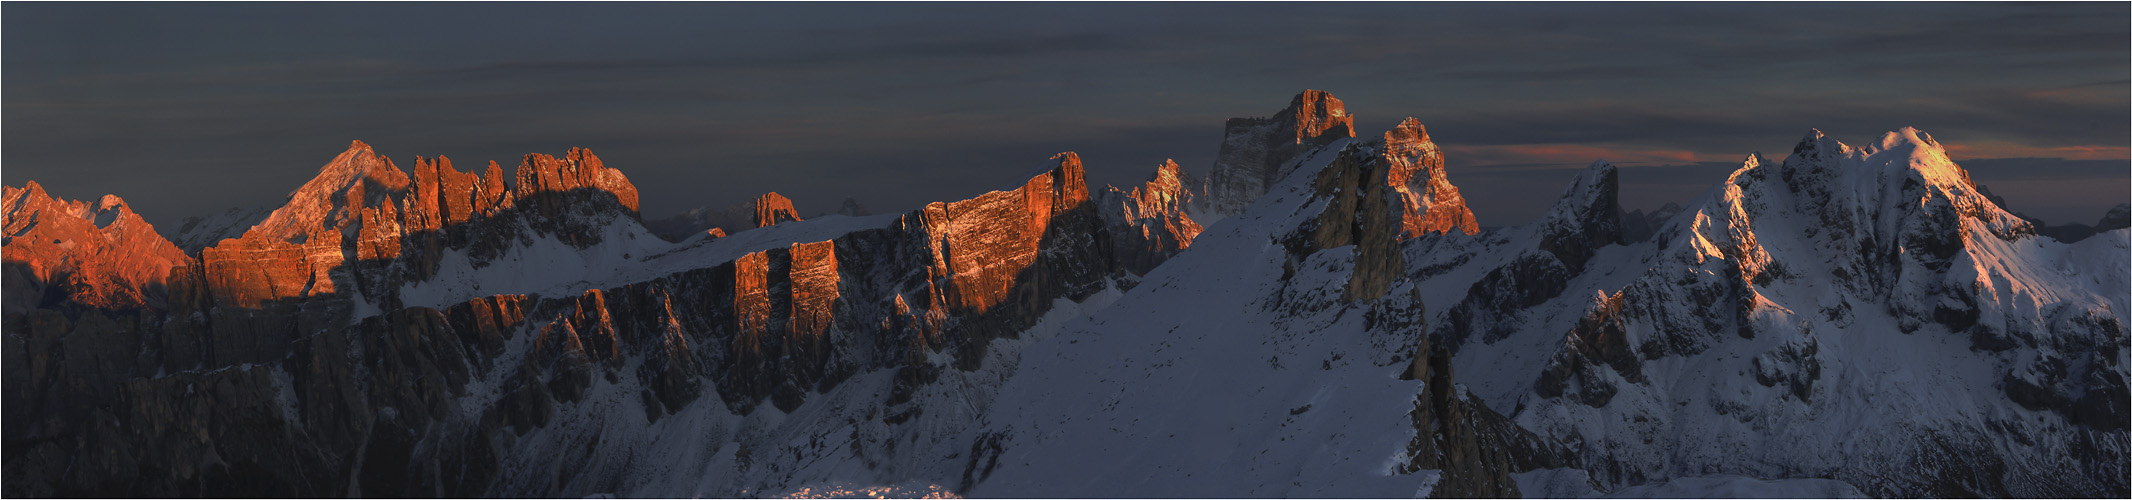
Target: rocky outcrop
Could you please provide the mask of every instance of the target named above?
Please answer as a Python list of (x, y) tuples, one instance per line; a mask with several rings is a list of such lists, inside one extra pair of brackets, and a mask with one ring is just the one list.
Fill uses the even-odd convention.
[(1467, 234), (1479, 234), (1479, 229), (1474, 215), (1467, 207), (1457, 187), (1451, 184), (1445, 171), (1443, 153), (1430, 138), (1425, 128), (1414, 117), (1408, 117), (1392, 130), (1385, 133), (1382, 140), (1382, 157), (1389, 166), (1388, 182), (1402, 197), (1402, 238), (1412, 238), (1431, 233), (1461, 232)]
[(1598, 292), (1585, 315), (1565, 339), (1561, 347), (1548, 362), (1535, 386), (1535, 393), (1548, 398), (1569, 396), (1578, 402), (1594, 408), (1604, 407), (1619, 390), (1614, 384), (1614, 379), (1596, 371), (1600, 367), (1610, 368), (1623, 380), (1632, 383), (1644, 383), (1641, 364), (1627, 337), (1627, 325), (1621, 314), (1623, 294)]
[(1129, 191), (1110, 186), (1100, 197), (1100, 209), (1113, 237), (1115, 259), (1124, 271), (1136, 275), (1143, 275), (1170, 257), (1186, 249), (1203, 228), (1186, 213), (1186, 207), (1192, 202), (1193, 194), (1185, 184), (1182, 169), (1173, 161), (1165, 161), (1144, 184), (1132, 187)]
[(1467, 234), (1479, 232), (1473, 215), (1445, 175), (1440, 154), (1418, 121), (1410, 117), (1380, 139), (1349, 145), (1324, 169), (1318, 172), (1312, 198), (1327, 200), (1315, 221), (1288, 241), (1290, 252), (1302, 257), (1316, 250), (1355, 245), (1355, 269), (1343, 295), (1354, 300), (1372, 300), (1382, 295), (1405, 268), (1399, 242), (1411, 237), (1455, 231)]
[(753, 227), (757, 228), (766, 227), (780, 223), (797, 221), (802, 220), (798, 217), (791, 201), (778, 193), (771, 192), (763, 195), (755, 200)]
[(1305, 152), (1326, 146), (1335, 140), (1355, 137), (1353, 119), (1340, 100), (1323, 91), (1306, 90), (1293, 98), (1289, 106), (1269, 118), (1232, 118), (1226, 123), (1224, 140), (1206, 180), (1195, 214), (1212, 221), (1241, 211), (1283, 177), (1290, 162)]
[(1574, 456), (1565, 449), (1530, 432), (1490, 408), (1455, 382), (1450, 352), (1423, 337), (1408, 371), (1401, 375), (1401, 379), (1425, 381), (1421, 391), (1415, 397), (1409, 417), (1415, 432), (1396, 471), (1403, 474), (1439, 469), (1440, 475), (1429, 498), (1523, 498), (1511, 474), (1542, 468), (1570, 467), (1575, 465)]

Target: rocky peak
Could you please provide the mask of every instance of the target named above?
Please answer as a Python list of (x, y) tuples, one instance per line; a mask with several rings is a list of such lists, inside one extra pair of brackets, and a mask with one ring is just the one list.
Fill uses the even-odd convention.
[(1352, 117), (1346, 113), (1343, 102), (1324, 91), (1307, 89), (1293, 98), (1290, 103), (1277, 118), (1293, 123), (1293, 137), (1296, 144), (1315, 143), (1319, 145), (1330, 142), (1326, 137), (1334, 139), (1355, 136)]
[[(1863, 230), (1838, 230), (1842, 234), (1869, 232), (1879, 239), (1876, 245), (1893, 251), (1899, 232), (1921, 237), (1929, 234), (1938, 243), (1914, 242), (1939, 249), (1933, 254), (1946, 254), (1949, 244), (1964, 237), (1958, 218), (1978, 219), (1995, 237), (2010, 240), (2034, 234), (2033, 225), (2004, 210), (1973, 183), (1968, 173), (1949, 158), (1944, 147), (1927, 133), (1909, 127), (1886, 133), (1866, 148), (1856, 149), (1812, 130), (1781, 165), (1782, 184), (1798, 195), (1799, 209), (1822, 215), (1822, 224)], [(1839, 221), (1866, 216), (1874, 220), (1852, 224)]]
[(1185, 186), (1181, 168), (1173, 161), (1166, 161), (1153, 172), (1145, 183), (1134, 186), (1128, 191), (1113, 186), (1107, 188), (1101, 199), (1100, 210), (1113, 235), (1114, 252), (1118, 263), (1128, 272), (1140, 275), (1188, 247), (1203, 228), (1184, 211), (1193, 196)]
[(0, 238), (0, 254), (4, 254), (6, 310), (12, 313), (32, 308), (51, 297), (64, 297), (82, 305), (110, 309), (161, 307), (163, 289), (174, 268), (191, 264), (189, 256), (161, 236), (118, 196), (106, 195), (93, 204), (54, 198), (33, 180), (20, 189), (10, 186), (0, 190), (0, 226), (5, 226), (4, 238)]
[(1430, 233), (1446, 233), (1453, 230), (1476, 235), (1479, 231), (1475, 216), (1466, 206), (1458, 188), (1449, 182), (1440, 148), (1431, 141), (1428, 132), (1414, 117), (1408, 117), (1383, 136), (1380, 155), (1389, 165), (1387, 182), (1404, 198), (1402, 237), (1411, 238)]
[(1280, 179), (1289, 163), (1303, 153), (1323, 147), (1337, 140), (1354, 137), (1353, 116), (1347, 113), (1342, 102), (1327, 92), (1307, 90), (1292, 98), (1290, 105), (1269, 118), (1232, 118), (1226, 123), (1225, 137), (1214, 165), (1207, 178), (1197, 213), (1208, 217), (1208, 222), (1239, 212)]
[(1594, 162), (1571, 182), (1559, 200), (1541, 220), (1541, 247), (1554, 255), (1572, 270), (1580, 270), (1594, 250), (1623, 240), (1620, 208), (1618, 202), (1618, 168), (1602, 159)]
[(349, 207), (360, 207), (387, 193), (404, 190), (410, 181), (406, 174), (387, 158), (377, 155), (368, 144), (358, 140), (320, 169), (317, 175), (289, 195), (288, 202), (244, 234), (251, 238), (273, 238), (300, 244), (317, 231), (340, 226), (332, 221), (354, 216)]
[(1160, 212), (1164, 213), (1177, 212), (1192, 199), (1192, 193), (1184, 187), (1181, 167), (1172, 160), (1165, 160), (1143, 185), (1133, 187), (1128, 196), (1138, 201), (1142, 212)]
[(791, 200), (775, 192), (768, 192), (754, 201), (754, 227), (758, 228), (765, 227), (785, 222), (791, 222), (803, 220), (798, 216)]

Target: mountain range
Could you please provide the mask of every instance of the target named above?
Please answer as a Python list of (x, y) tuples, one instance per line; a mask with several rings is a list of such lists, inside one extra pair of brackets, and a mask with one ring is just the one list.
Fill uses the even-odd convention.
[(1067, 497), (2128, 496), (2127, 311), (2132, 311), (2132, 231), (2122, 204), (2093, 226), (2060, 234), (2008, 211), (1927, 133), (1906, 127), (1855, 147), (1811, 131), (1780, 161), (1754, 153), (1697, 199), (1646, 213), (1621, 209), (1618, 167), (1602, 160), (1565, 175), (1558, 200), (1537, 222), (1483, 230), (1452, 179), (1443, 152), (1416, 118), (1365, 136), (1339, 98), (1307, 90), (1270, 117), (1229, 119), (1216, 161), (1202, 177), (1165, 161), (1140, 184), (1092, 189), (1074, 152), (1033, 161), (1026, 183), (901, 213), (873, 214), (855, 200), (805, 219), (783, 195), (646, 222), (630, 179), (583, 148), (462, 172), (448, 158), (415, 158), (409, 170), (355, 141), (275, 209), (243, 208), (188, 221), (167, 239), (115, 195), (91, 202), (58, 200), (34, 182), (4, 190), (4, 490), (8, 496), (946, 496)]

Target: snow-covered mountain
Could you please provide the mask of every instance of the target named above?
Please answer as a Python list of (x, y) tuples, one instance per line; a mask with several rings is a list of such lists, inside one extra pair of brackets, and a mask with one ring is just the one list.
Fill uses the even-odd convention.
[[(2073, 245), (2035, 236), (2030, 225), (1990, 204), (1929, 134), (1905, 128), (1858, 149), (1812, 132), (1781, 165), (1751, 155), (1735, 173), (1665, 223), (1651, 242), (1611, 245), (1606, 210), (1575, 210), (1586, 203), (1559, 204), (1539, 225), (1487, 235), (1463, 250), (1428, 255), (1474, 255), (1460, 267), (1485, 271), (1436, 328), (1437, 336), (1461, 346), (1457, 357), (1476, 393), (1532, 430), (1572, 446), (1597, 481), (1612, 486), (1704, 474), (1838, 478), (1877, 496), (2113, 496), (2125, 493), (2127, 233), (2119, 229)], [(1564, 197), (1611, 205), (1613, 167), (1596, 163)]]
[(1929, 135), (1908, 128), (1856, 149), (1813, 132), (1780, 164), (1752, 154), (1732, 176), (1692, 202), (1646, 214), (1621, 212), (1616, 167), (1601, 161), (1574, 175), (1546, 216), (1528, 225), (1481, 231), (1438, 147), (1416, 119), (1359, 139), (1343, 103), (1309, 90), (1273, 119), (1235, 119), (1204, 188), (1174, 162), (1158, 166), (1145, 184), (1090, 190), (1077, 154), (1055, 155), (1021, 185), (899, 214), (799, 216), (774, 192), (751, 204), (747, 230), (657, 237), (639, 220), (634, 186), (587, 151), (528, 156), (509, 180), (497, 164), (478, 174), (419, 158), (411, 175), (357, 143), (240, 236), (188, 256), (135, 219), (111, 196), (97, 208), (47, 198), (33, 185), (7, 194), (6, 491), (9, 495), (724, 496), (852, 495), (1087, 496), (2126, 496), (2127, 419), (2125, 311), (2132, 307), (2132, 231), (2119, 227), (2070, 244), (2046, 237), (1987, 198)]

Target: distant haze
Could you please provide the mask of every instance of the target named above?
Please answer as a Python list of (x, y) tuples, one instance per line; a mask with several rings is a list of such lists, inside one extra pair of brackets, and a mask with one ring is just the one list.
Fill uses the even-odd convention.
[(1345, 101), (1363, 135), (1378, 135), (1405, 116), (1417, 116), (1445, 150), (1450, 174), (1485, 227), (1523, 223), (1540, 214), (1582, 166), (1602, 157), (1619, 164), (1627, 209), (1690, 201), (1756, 150), (1778, 160), (1812, 127), (1855, 146), (1907, 125), (1927, 130), (2013, 209), (2054, 222), (2093, 223), (2107, 207), (2132, 199), (2132, 98), (2132, 9), (2121, 3), (1578, 4), (680, 4), (474, 3), (6, 4), (0, 7), (0, 163), (9, 186), (35, 180), (69, 200), (118, 193), (168, 235), (179, 219), (242, 205), (275, 205), (356, 138), (408, 168), (416, 156), (448, 155), (461, 171), (586, 146), (638, 185), (646, 218), (662, 218), (698, 205), (727, 206), (773, 190), (792, 198), (803, 215), (830, 211), (852, 196), (881, 213), (1013, 186), (1059, 151), (1080, 152), (1095, 187), (1140, 181), (1167, 157), (1203, 177), (1218, 147), (1226, 117), (1271, 115), (1303, 88), (1327, 90)]

